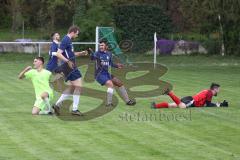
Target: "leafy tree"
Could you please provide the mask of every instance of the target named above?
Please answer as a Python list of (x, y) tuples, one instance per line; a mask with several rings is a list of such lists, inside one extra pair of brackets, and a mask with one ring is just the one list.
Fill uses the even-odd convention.
[(11, 31), (14, 32), (20, 27), (21, 27), (23, 18), (22, 17), (21, 7), (22, 1), (20, 0), (9, 0), (9, 7), (8, 7), (10, 11), (12, 19)]
[(93, 0), (89, 1), (85, 0), (78, 3), (76, 7), (76, 11), (74, 17), (74, 23), (80, 27), (81, 31), (80, 41), (81, 40), (86, 41), (93, 40), (95, 37), (95, 27), (98, 26), (114, 26), (113, 20), (112, 7), (113, 6), (111, 6), (113, 2), (109, 0), (106, 1), (102, 0)]
[(53, 31), (55, 26), (56, 14), (55, 15), (56, 11), (56, 8), (59, 6), (61, 6), (65, 4), (65, 1), (63, 0), (47, 0), (47, 11), (50, 17), (50, 30)]
[[(226, 52), (228, 55), (233, 54), (239, 54), (240, 38), (239, 39), (240, 33), (240, 9), (239, 11), (240, 5), (240, 1), (232, 0), (195, 0), (189, 1), (181, 0), (181, 12), (183, 13), (186, 29), (194, 31), (199, 31), (200, 33), (209, 34), (217, 31), (222, 34), (222, 39), (226, 49)], [(221, 30), (222, 27), (222, 32)]]

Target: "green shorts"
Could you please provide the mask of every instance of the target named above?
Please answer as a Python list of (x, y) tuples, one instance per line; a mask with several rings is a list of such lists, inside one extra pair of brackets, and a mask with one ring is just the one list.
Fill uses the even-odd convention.
[[(46, 110), (47, 106), (48, 107), (45, 102), (41, 97), (37, 97), (34, 104), (34, 107), (37, 107), (41, 110)], [(50, 94), (49, 99), (50, 104), (52, 99), (53, 99), (53, 95)]]

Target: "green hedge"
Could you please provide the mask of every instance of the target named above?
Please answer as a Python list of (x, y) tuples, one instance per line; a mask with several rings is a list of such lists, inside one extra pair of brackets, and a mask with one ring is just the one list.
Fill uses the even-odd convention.
[(160, 36), (164, 37), (166, 34), (170, 33), (173, 29), (171, 22), (171, 21), (168, 15), (166, 15), (160, 6), (144, 5), (122, 5), (120, 6), (115, 6), (114, 11), (114, 16), (116, 27), (120, 29), (122, 34), (121, 36), (123, 41), (124, 40), (132, 40), (133, 42), (133, 47), (131, 51), (134, 52), (144, 52), (152, 49), (153, 47), (153, 36), (154, 32), (157, 32)]

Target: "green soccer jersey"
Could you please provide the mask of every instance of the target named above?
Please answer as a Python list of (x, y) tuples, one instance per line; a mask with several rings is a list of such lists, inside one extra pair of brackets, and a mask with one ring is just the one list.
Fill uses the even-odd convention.
[(53, 91), (50, 86), (49, 83), (50, 78), (51, 74), (52, 73), (47, 70), (43, 69), (40, 72), (35, 69), (31, 69), (31, 70), (27, 72), (24, 74), (26, 78), (27, 79), (31, 79), (32, 82), (34, 87), (36, 98), (37, 100), (43, 92), (47, 92), (48, 93), (50, 98), (54, 97), (53, 96)]

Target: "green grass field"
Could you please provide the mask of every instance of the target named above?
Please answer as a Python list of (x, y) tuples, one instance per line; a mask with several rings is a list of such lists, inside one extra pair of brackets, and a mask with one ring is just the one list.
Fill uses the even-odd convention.
[[(221, 84), (221, 92), (218, 97), (214, 98), (214, 102), (226, 99), (230, 102), (230, 108), (194, 108), (190, 110), (173, 109), (151, 110), (149, 107), (151, 101), (171, 101), (167, 96), (161, 96), (144, 99), (137, 99), (138, 104), (134, 107), (127, 107), (120, 99), (120, 103), (115, 110), (101, 117), (87, 121), (65, 121), (61, 120), (55, 116), (32, 116), (31, 111), (34, 100), (34, 91), (31, 83), (27, 80), (21, 81), (17, 79), (17, 74), (26, 66), (32, 64), (33, 55), (7, 54), (1, 54), (0, 59), (0, 151), (0, 160), (15, 159), (29, 160), (36, 159), (50, 159), (55, 160), (64, 159), (111, 159), (117, 160), (128, 159), (157, 160), (161, 159), (168, 160), (178, 159), (189, 160), (200, 160), (204, 159), (221, 160), (240, 160), (240, 102), (239, 98), (240, 90), (240, 58), (234, 57), (223, 57), (189, 56), (158, 57), (158, 62), (167, 66), (169, 70), (161, 79), (170, 82), (173, 86), (176, 94), (180, 96), (191, 95), (203, 89), (208, 88), (211, 82), (217, 82)], [(126, 112), (128, 115), (145, 114), (163, 114), (169, 116), (183, 115), (183, 117), (179, 119), (164, 118), (160, 120), (132, 119), (120, 119)], [(85, 110), (98, 102), (82, 95), (80, 109)], [(153, 57), (148, 56), (135, 58), (136, 61), (151, 61)], [(86, 83), (87, 87), (91, 85)]]

